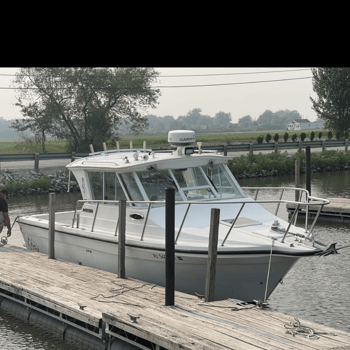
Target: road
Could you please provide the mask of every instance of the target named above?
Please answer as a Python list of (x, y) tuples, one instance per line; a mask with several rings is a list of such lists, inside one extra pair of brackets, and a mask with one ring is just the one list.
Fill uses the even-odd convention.
[[(30, 170), (34, 170), (34, 161), (13, 161), (11, 162), (0, 162), (0, 170), (6, 170), (4, 169), (15, 170), (24, 170), (28, 169)], [(40, 160), (39, 165), (39, 170), (40, 172), (40, 168), (49, 168), (64, 167), (68, 164), (70, 163), (70, 159), (56, 159), (54, 160)]]

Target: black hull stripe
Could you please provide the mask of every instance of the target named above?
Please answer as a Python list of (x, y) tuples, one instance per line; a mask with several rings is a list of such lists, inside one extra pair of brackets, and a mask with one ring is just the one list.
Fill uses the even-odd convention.
[[(217, 254), (220, 255), (270, 255), (270, 249), (268, 250), (261, 250), (257, 251), (253, 250), (241, 251), (218, 251)], [(279, 256), (302, 257), (308, 256), (312, 256), (322, 251), (322, 250), (318, 249), (313, 250), (315, 251), (309, 252), (292, 253), (284, 252), (272, 252), (272, 255)], [(72, 236), (80, 237), (94, 241), (99, 241), (107, 243), (110, 243), (118, 245), (118, 242), (112, 241), (105, 239), (97, 238), (93, 238), (82, 235), (66, 232), (55, 229), (55, 232)], [(178, 249), (174, 248), (176, 253), (189, 254), (196, 254), (207, 255), (209, 251), (205, 250), (196, 250)], [(126, 244), (126, 247), (137, 248), (153, 251), (158, 251), (165, 252), (164, 248), (151, 247), (134, 244)], [(45, 228), (35, 225), (25, 223), (21, 223), (21, 224), (45, 230)]]

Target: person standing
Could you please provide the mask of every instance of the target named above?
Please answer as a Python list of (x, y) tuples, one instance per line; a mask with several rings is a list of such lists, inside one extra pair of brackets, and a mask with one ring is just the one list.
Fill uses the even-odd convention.
[(11, 228), (10, 221), (8, 213), (8, 205), (6, 199), (8, 199), (8, 192), (6, 189), (2, 189), (0, 192), (0, 234), (2, 231), (4, 226), (6, 225), (8, 230), (7, 233), (7, 237), (10, 237), (11, 235)]

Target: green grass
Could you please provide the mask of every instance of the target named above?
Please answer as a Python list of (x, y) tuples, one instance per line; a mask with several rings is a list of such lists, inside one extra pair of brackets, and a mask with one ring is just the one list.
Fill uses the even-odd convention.
[[(284, 142), (283, 136), (286, 131), (275, 131), (245, 132), (206, 134), (196, 134), (196, 142), (203, 142), (203, 145), (210, 144), (230, 144), (236, 142), (254, 142), (259, 136), (263, 136), (264, 140), (267, 133), (270, 133), (273, 138), (275, 133), (279, 133), (280, 137), (279, 142)], [(130, 141), (132, 141), (134, 148), (143, 148), (143, 141), (146, 141), (146, 148), (168, 147), (169, 146), (167, 133), (163, 135), (131, 136), (130, 135), (122, 136), (119, 141), (120, 148), (124, 149), (130, 147)], [(16, 142), (0, 142), (0, 154), (6, 154), (37, 153), (42, 153), (41, 145), (31, 142), (18, 141)], [(67, 153), (67, 143), (64, 141), (59, 141), (51, 140), (46, 142), (46, 151), (49, 153)], [(300, 140), (300, 134), (304, 131), (296, 132), (288, 131), (290, 143), (293, 134), (297, 134), (297, 140)], [(108, 149), (116, 149), (116, 143), (108, 140), (107, 145)], [(323, 138), (327, 137), (328, 130), (322, 130)], [(308, 131), (306, 140), (308, 141), (311, 131)], [(317, 130), (315, 140), (317, 140), (318, 131)]]
[[(246, 132), (242, 133), (232, 133), (202, 134), (196, 133), (196, 142), (203, 142), (203, 145), (216, 143), (219, 144), (227, 144), (233, 142), (250, 142), (255, 141), (258, 136), (261, 135), (261, 132)], [(130, 148), (130, 141), (133, 141), (133, 148), (139, 148), (143, 147), (143, 141), (146, 141), (146, 148), (165, 147), (169, 146), (167, 133), (166, 135), (161, 135), (133, 136), (124, 136), (119, 140), (120, 148)], [(116, 146), (109, 141), (108, 145), (109, 149)]]
[[(0, 154), (19, 154), (38, 153), (42, 153), (41, 145), (35, 143), (20, 141), (16, 141), (14, 142), (0, 142)], [(47, 153), (65, 153), (67, 148), (67, 143), (64, 141), (47, 141), (46, 145), (46, 149)]]

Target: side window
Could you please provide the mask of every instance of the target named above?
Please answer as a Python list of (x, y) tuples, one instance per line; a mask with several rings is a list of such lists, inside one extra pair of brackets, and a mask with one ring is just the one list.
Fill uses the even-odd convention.
[(120, 174), (121, 179), (123, 182), (125, 188), (128, 193), (130, 200), (137, 201), (143, 201), (144, 199), (135, 180), (134, 175), (133, 173), (127, 173), (125, 174)]
[(89, 176), (90, 183), (92, 188), (93, 199), (98, 200), (102, 200), (103, 198), (103, 172), (88, 172)]
[(125, 194), (115, 173), (109, 172), (105, 172), (104, 175), (105, 179), (104, 194), (104, 199), (109, 200), (115, 200), (126, 199), (126, 198)]
[(92, 189), (93, 199), (98, 200), (115, 200), (126, 199), (126, 197), (118, 179), (118, 178), (114, 172), (88, 172), (91, 185)]

